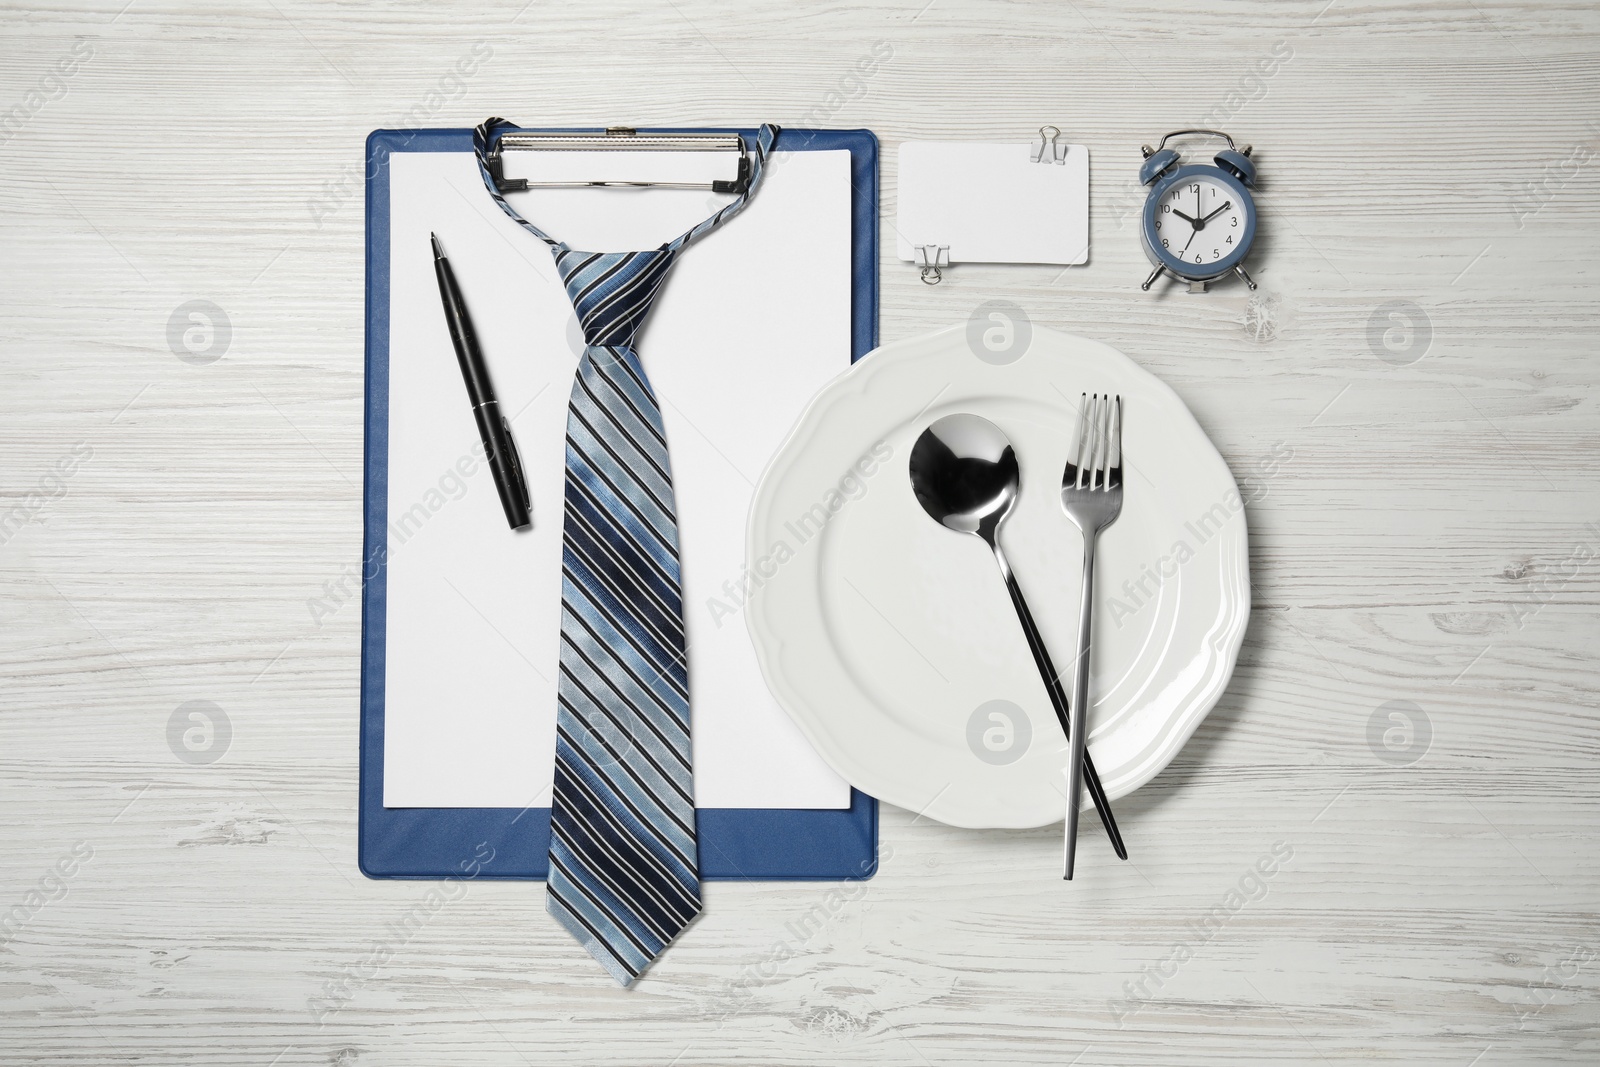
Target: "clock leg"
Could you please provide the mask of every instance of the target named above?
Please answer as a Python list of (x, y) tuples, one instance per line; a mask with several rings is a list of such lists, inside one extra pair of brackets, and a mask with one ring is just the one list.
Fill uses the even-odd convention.
[(1246, 283), (1249, 289), (1253, 291), (1257, 289), (1257, 285), (1253, 281), (1241, 265), (1234, 267), (1234, 272)]
[(1165, 268), (1158, 265), (1155, 269), (1143, 283), (1140, 288), (1144, 291), (1148, 291), (1152, 285), (1163, 273)]

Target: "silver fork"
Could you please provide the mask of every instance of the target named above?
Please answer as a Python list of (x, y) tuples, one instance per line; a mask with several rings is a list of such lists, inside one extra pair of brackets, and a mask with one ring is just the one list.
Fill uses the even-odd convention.
[(1073, 875), (1087, 729), (1087, 709), (1096, 539), (1102, 530), (1114, 522), (1121, 512), (1123, 492), (1121, 436), (1122, 408), (1120, 395), (1083, 394), (1077, 447), (1064, 470), (1061, 493), (1062, 509), (1083, 534), (1084, 562), (1073, 695), (1071, 703), (1070, 759), (1067, 778), (1064, 878), (1070, 880)]

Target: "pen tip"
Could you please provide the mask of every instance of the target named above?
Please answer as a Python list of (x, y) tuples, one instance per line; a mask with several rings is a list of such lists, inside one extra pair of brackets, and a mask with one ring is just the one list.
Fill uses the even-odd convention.
[(436, 258), (443, 258), (444, 254), (436, 233), (430, 233), (430, 237), (433, 253)]

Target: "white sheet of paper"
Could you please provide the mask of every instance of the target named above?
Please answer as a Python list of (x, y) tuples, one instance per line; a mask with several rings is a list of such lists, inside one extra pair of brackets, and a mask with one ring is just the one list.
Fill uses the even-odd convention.
[(915, 261), (918, 246), (948, 246), (948, 262), (1034, 263), (1072, 265), (1088, 261), (1089, 154), (1086, 146), (1069, 144), (1063, 164), (1032, 162), (1030, 145), (971, 142), (910, 142), (899, 145), (897, 249), (900, 260)]
[[(485, 192), (474, 159), (468, 153), (395, 153), (391, 163), (389, 454), (384, 804), (390, 807), (519, 807), (549, 805), (554, 754), (565, 426), (569, 392), (582, 340), (547, 246), (503, 214)], [(689, 658), (696, 798), (701, 807), (844, 808), (850, 788), (824, 764), (766, 690), (741, 614), (736, 584), (743, 572), (745, 523), (756, 480), (810, 396), (849, 364), (852, 286), (850, 157), (848, 152), (775, 153), (765, 182), (744, 212), (688, 248), (674, 267), (637, 346), (663, 408), (678, 508)], [(513, 194), (518, 211), (577, 249), (602, 251), (655, 247), (698, 222), (731, 198), (698, 191), (579, 189)], [(511, 418), (533, 497), (534, 528), (511, 533), (486, 466), (442, 311), (429, 248), (429, 232), (437, 232), (465, 294), (504, 412)], [(518, 154), (508, 154), (507, 175), (516, 177)]]

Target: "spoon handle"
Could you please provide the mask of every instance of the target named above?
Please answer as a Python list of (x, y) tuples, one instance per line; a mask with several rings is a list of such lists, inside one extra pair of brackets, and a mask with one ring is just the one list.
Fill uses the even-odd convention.
[[(1028, 644), (1064, 734), (1071, 740), (1071, 718), (1067, 696), (1020, 588), (1003, 553), (996, 544), (995, 553)], [(1085, 750), (1083, 758), (1083, 772), (1084, 782), (1119, 859), (1127, 860), (1127, 852), (1090, 754)]]

